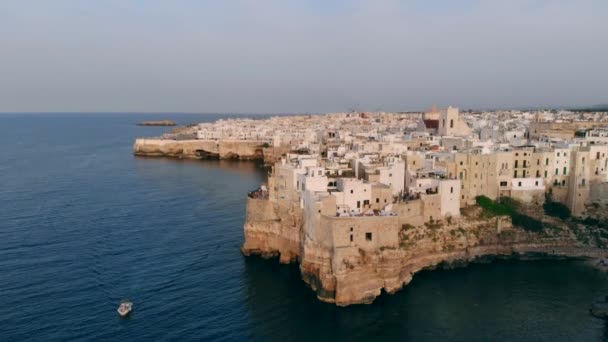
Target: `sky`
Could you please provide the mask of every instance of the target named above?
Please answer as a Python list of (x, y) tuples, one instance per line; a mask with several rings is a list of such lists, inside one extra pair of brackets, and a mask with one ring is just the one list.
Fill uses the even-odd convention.
[(507, 1), (439, 0), (402, 1), (392, 0), (198, 0), (1, 0), (0, 5), (0, 112), (194, 112), (225, 113), (309, 113), (360, 110), (404, 111), (451, 105), (463, 108), (493, 108), (559, 106), (566, 107), (608, 104), (608, 0), (511, 0)]

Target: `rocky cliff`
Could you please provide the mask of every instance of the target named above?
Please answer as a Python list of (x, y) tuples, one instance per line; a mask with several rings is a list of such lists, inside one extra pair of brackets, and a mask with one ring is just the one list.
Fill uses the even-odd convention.
[[(245, 241), (242, 250), (245, 255), (257, 254), (267, 257), (278, 257), (282, 263), (299, 261), (303, 280), (316, 292), (319, 299), (342, 306), (372, 302), (382, 291), (394, 293), (410, 282), (415, 274), (421, 270), (438, 267), (462, 265), (484, 258), (503, 257), (535, 258), (564, 257), (598, 258), (604, 255), (607, 251), (589, 239), (592, 234), (583, 227), (572, 226), (546, 217), (547, 228), (540, 232), (532, 232), (512, 225), (509, 217), (497, 217), (485, 219), (478, 210), (460, 218), (447, 221), (437, 221), (416, 227), (406, 224), (400, 225), (397, 230), (397, 243), (388, 247), (372, 248), (354, 245), (338, 247), (313, 238), (306, 234), (301, 212), (279, 206), (271, 201), (249, 199), (245, 228)], [(327, 218), (320, 229), (337, 230), (340, 226), (332, 226), (331, 218)]]
[(263, 159), (263, 150), (261, 141), (240, 140), (180, 140), (158, 139), (136, 139), (133, 149), (135, 155), (140, 156), (166, 157), (192, 159), (237, 159), (246, 160)]

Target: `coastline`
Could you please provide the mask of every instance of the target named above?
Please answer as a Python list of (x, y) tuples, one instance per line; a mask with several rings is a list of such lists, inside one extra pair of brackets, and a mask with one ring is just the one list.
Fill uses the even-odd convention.
[[(491, 219), (484, 219), (477, 216), (464, 216), (451, 222), (436, 222), (435, 226), (423, 225), (406, 229), (394, 227), (399, 238), (396, 246), (379, 248), (355, 246), (351, 247), (345, 246), (336, 247), (332, 242), (312, 238), (306, 231), (305, 224), (297, 210), (290, 213), (288, 209), (264, 200), (248, 198), (247, 220), (244, 226), (245, 241), (241, 249), (245, 256), (258, 255), (267, 258), (278, 258), (280, 263), (298, 263), (302, 279), (316, 294), (319, 300), (341, 306), (372, 303), (382, 292), (393, 294), (407, 286), (415, 274), (421, 271), (435, 268), (463, 266), (490, 258), (514, 258), (530, 260), (547, 259), (597, 259), (605, 256), (607, 251), (603, 248), (581, 242), (587, 235), (573, 232), (567, 224), (545, 216), (539, 217), (553, 226), (541, 232), (531, 232), (513, 225), (509, 217), (495, 217)], [(329, 241), (334, 241), (333, 231), (341, 229), (332, 222), (346, 220), (342, 218), (325, 218), (326, 224), (319, 225), (316, 229), (327, 235)], [(382, 226), (388, 235), (391, 225)]]

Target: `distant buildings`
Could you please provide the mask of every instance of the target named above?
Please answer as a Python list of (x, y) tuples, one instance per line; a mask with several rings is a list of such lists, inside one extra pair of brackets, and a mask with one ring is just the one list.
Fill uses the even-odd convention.
[(191, 128), (199, 140), (253, 140), (263, 142), (269, 147), (285, 151), (281, 161), (275, 164), (268, 182), (268, 199), (284, 205), (296, 205), (303, 211), (311, 210), (341, 217), (404, 215), (401, 203), (406, 203), (413, 223), (460, 215), (460, 208), (474, 204), (476, 197), (482, 195), (494, 199), (505, 196), (527, 203), (543, 203), (546, 194), (568, 206), (575, 215), (585, 215), (587, 206), (608, 201), (608, 114), (597, 113), (497, 111), (460, 113), (457, 108), (450, 107), (443, 109), (433, 109), (424, 113), (341, 113), (307, 116), (279, 116), (264, 120), (232, 119), (200, 124)]

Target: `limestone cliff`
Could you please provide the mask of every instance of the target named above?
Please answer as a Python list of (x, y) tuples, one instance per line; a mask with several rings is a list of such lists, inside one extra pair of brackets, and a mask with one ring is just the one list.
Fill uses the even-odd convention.
[[(601, 257), (607, 251), (589, 240), (589, 234), (584, 227), (568, 225), (563, 222), (546, 218), (547, 226), (542, 232), (531, 232), (512, 225), (508, 217), (483, 218), (478, 211), (463, 217), (429, 223), (415, 227), (408, 224), (401, 224), (397, 218), (388, 218), (384, 221), (372, 221), (377, 218), (347, 218), (321, 217), (319, 226), (311, 229), (302, 221), (302, 213), (295, 210), (281, 207), (271, 201), (249, 199), (245, 228), (245, 242), (242, 248), (245, 255), (279, 256), (282, 263), (299, 261), (302, 278), (315, 291), (320, 300), (337, 304), (341, 306), (371, 302), (384, 291), (394, 293), (410, 282), (415, 273), (430, 268), (465, 264), (486, 257), (519, 257), (532, 258), (555, 257)], [(361, 224), (372, 226), (372, 222), (382, 222), (374, 228), (375, 234), (380, 234), (385, 241), (380, 241), (381, 247), (376, 244), (356, 243), (342, 239)], [(317, 234), (324, 234), (322, 239)]]
[(166, 157), (190, 159), (205, 159), (209, 158), (218, 159), (239, 159), (244, 160), (263, 159), (263, 150), (262, 146), (263, 142), (246, 140), (181, 140), (159, 139), (136, 139), (133, 149), (135, 155), (140, 156)]

